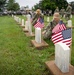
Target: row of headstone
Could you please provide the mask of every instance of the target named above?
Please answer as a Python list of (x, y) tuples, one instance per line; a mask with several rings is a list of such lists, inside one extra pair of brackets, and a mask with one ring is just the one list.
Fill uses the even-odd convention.
[[(31, 20), (31, 16), (30, 15), (26, 15), (27, 20), (25, 22), (25, 28), (23, 29), (28, 30), (29, 34), (32, 35), (32, 27)], [(41, 28), (35, 28), (35, 40), (37, 43), (41, 43)], [(20, 18), (16, 16), (14, 16), (14, 20), (20, 24), (22, 23), (22, 27), (24, 24), (24, 20), (23, 18), (21, 22), (21, 18)], [(48, 19), (49, 21), (49, 16)]]
[(21, 18), (17, 17), (18, 16), (13, 16), (14, 20), (18, 23), (21, 24)]
[[(28, 15), (26, 16), (27, 20), (25, 22), (25, 26), (24, 23), (24, 19), (20, 20), (22, 19), (16, 16), (14, 16), (14, 20), (18, 22), (20, 24), (25, 27), (25, 30), (28, 30), (29, 34), (32, 35), (32, 30), (31, 17), (32, 16)], [(40, 44), (41, 40), (40, 41), (38, 40), (41, 39), (41, 30), (40, 28), (35, 28), (35, 41), (38, 42), (39, 41)], [(66, 26), (71, 27), (72, 27), (72, 21), (70, 20), (68, 20), (68, 25)], [(49, 17), (47, 17), (47, 21), (49, 21)], [(12, 16), (13, 18), (13, 15)], [(39, 38), (39, 37), (40, 37), (40, 38)]]
[(28, 13), (27, 17), (28, 25), (29, 34), (32, 35), (32, 26), (31, 21), (31, 17)]
[[(55, 63), (58, 68), (64, 73), (69, 72), (70, 56), (70, 49), (66, 44), (59, 42), (61, 43), (55, 44)], [(41, 43), (41, 29), (39, 28), (35, 28), (35, 40), (37, 43)], [(30, 15), (27, 15), (27, 21), (25, 23), (25, 27), (27, 29), (29, 29), (29, 33), (32, 34), (32, 28), (30, 19)], [(71, 26), (72, 22), (71, 24), (71, 20), (68, 21), (68, 26)], [(14, 18), (17, 22), (18, 20), (16, 19), (18, 18), (14, 16)], [(20, 17), (19, 19), (19, 23), (21, 23)], [(24, 25), (23, 23), (24, 23), (23, 19), (22, 21), (22, 25)]]
[[(66, 73), (69, 72), (70, 67), (69, 69), (70, 63), (70, 48), (64, 43), (60, 42), (56, 44), (55, 45), (55, 62), (54, 62), (56, 66), (60, 69), (62, 73)], [(27, 17), (27, 21), (25, 21), (25, 29), (28, 30), (30, 35), (32, 35), (32, 28), (30, 15), (25, 16)], [(35, 40), (37, 43), (41, 43), (41, 28), (35, 28)], [(71, 27), (72, 26), (72, 22), (70, 19), (68, 22), (68, 26)], [(16, 20), (18, 19), (15, 15), (14, 18), (14, 19), (20, 23), (21, 23), (20, 18), (19, 19), (20, 20)], [(24, 19), (22, 19), (22, 25), (24, 25)], [(49, 20), (49, 19), (48, 18), (48, 20)]]
[(18, 18), (20, 17), (14, 16), (12, 14), (12, 16), (16, 22), (22, 26), (24, 26), (26, 31), (27, 29), (30, 35), (32, 35), (32, 29), (31, 20), (31, 16), (30, 15), (26, 15), (27, 20), (25, 21), (25, 25), (24, 23), (24, 19)]

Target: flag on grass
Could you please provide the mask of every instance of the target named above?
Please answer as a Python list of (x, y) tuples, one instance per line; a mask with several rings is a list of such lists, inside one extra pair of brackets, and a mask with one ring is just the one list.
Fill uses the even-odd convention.
[(66, 29), (66, 27), (64, 23), (62, 22), (64, 21), (61, 21), (53, 28), (52, 33), (56, 33)]
[(64, 44), (68, 45), (69, 48), (71, 46), (72, 38), (72, 32), (70, 27), (69, 29), (63, 30), (60, 32), (53, 34), (51, 40), (52, 38), (53, 43), (55, 44), (59, 42), (66, 43)]
[(43, 28), (44, 26), (44, 22), (43, 18), (38, 18), (37, 22), (34, 26), (35, 28), (40, 27), (38, 28)]

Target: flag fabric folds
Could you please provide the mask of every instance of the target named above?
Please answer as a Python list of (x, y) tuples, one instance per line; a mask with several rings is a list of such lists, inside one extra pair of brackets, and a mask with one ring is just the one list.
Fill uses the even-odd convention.
[(42, 29), (44, 26), (44, 22), (43, 18), (38, 18), (37, 22), (34, 26), (36, 29), (38, 27)]
[(72, 38), (72, 31), (70, 27), (69, 29), (63, 30), (52, 35), (52, 38), (51, 38), (54, 44), (58, 43), (59, 42), (65, 43), (69, 48), (71, 46)]
[(66, 27), (64, 23), (62, 22), (64, 21), (61, 21), (53, 28), (52, 33), (56, 33), (66, 29)]

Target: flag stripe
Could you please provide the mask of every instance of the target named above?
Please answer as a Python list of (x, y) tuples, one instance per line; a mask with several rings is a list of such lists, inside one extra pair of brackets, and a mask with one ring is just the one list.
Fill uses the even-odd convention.
[(62, 32), (58, 33), (52, 36), (52, 40), (54, 43), (54, 44), (63, 40), (61, 33)]
[(62, 41), (62, 42), (67, 44), (66, 45), (70, 46), (72, 41), (72, 38), (67, 39)]
[(37, 22), (34, 26), (35, 28), (40, 27), (38, 28), (43, 28), (44, 26), (44, 22), (42, 18), (38, 18)]
[[(59, 42), (65, 43), (69, 47), (71, 46), (72, 38), (71, 37), (73, 37), (70, 35), (71, 37), (69, 37), (69, 34), (71, 34), (71, 29), (62, 30), (61, 32), (56, 33), (54, 35), (52, 35), (52, 38), (51, 38), (54, 44), (58, 43)], [(69, 38), (64, 38), (65, 36)], [(68, 35), (66, 35), (67, 33)], [(69, 32), (70, 32), (70, 33)], [(69, 33), (69, 34), (68, 33)], [(63, 35), (64, 34), (64, 35)]]
[(61, 33), (60, 35), (54, 37), (51, 39), (55, 40), (62, 37)]
[(66, 29), (66, 27), (63, 23), (61, 24), (59, 23), (53, 28), (52, 33), (56, 33)]
[(63, 39), (62, 37), (58, 37), (58, 38), (54, 40), (54, 38), (52, 41), (56, 42)]
[(52, 37), (53, 38), (62, 34), (61, 33), (60, 31), (59, 33), (53, 34)]

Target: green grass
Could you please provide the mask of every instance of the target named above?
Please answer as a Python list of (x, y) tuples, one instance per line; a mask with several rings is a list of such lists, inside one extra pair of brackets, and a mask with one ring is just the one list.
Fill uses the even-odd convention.
[[(49, 47), (47, 48), (42, 49), (44, 50), (38, 50), (33, 47), (31, 47), (30, 39), (31, 40), (35, 38), (27, 37), (22, 30), (22, 28), (15, 22), (11, 16), (2, 16), (4, 17), (0, 17), (0, 75), (48, 75), (49, 71), (48, 73), (48, 70), (46, 70), (46, 67), (44, 63), (47, 61), (55, 59), (54, 58), (54, 46), (51, 40), (46, 40), (46, 41), (49, 45)], [(72, 49), (71, 62), (73, 66), (74, 64), (74, 49), (73, 51), (74, 47), (73, 46), (74, 42), (73, 43), (72, 45)], [(26, 19), (22, 16), (20, 16), (20, 17)], [(74, 21), (74, 15), (72, 20)], [(73, 28), (73, 32), (74, 34), (74, 29)], [(74, 40), (74, 38), (73, 38), (73, 42)], [(48, 24), (47, 22), (46, 24)], [(74, 37), (74, 36), (73, 34), (73, 37)], [(74, 23), (73, 24), (74, 26)]]

